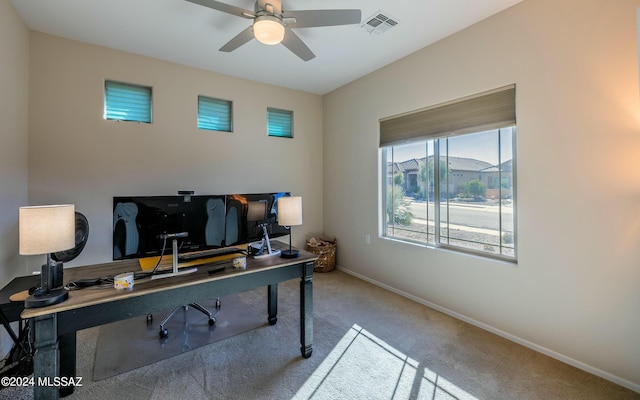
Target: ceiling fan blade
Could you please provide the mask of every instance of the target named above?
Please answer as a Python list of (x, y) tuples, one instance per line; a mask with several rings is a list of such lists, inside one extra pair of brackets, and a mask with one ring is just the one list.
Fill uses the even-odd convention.
[(285, 19), (294, 18), (296, 22), (288, 22), (287, 25), (292, 28), (301, 28), (314, 27), (359, 24), (361, 21), (361, 10), (355, 9), (342, 9), (340, 10), (311, 10), (289, 11), (285, 11), (284, 14)]
[(242, 31), (223, 46), (218, 50), (225, 52), (230, 52), (236, 49), (249, 41), (254, 38), (253, 27), (249, 25), (249, 27)]
[(249, 19), (255, 18), (255, 13), (252, 11), (226, 4), (218, 1), (212, 0), (185, 0), (187, 1), (230, 14), (238, 16)]
[(315, 56), (313, 53), (299, 37), (289, 28), (285, 28), (285, 35), (283, 40), (281, 43), (300, 58), (304, 61), (308, 61), (314, 58)]

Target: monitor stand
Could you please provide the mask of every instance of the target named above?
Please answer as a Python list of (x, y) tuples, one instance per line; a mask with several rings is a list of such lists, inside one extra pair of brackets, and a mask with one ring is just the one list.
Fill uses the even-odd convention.
[(157, 279), (177, 276), (184, 275), (196, 272), (198, 268), (190, 268), (186, 269), (178, 270), (178, 249), (177, 240), (175, 237), (172, 242), (172, 251), (173, 255), (172, 268), (172, 273), (163, 273), (156, 275), (152, 275), (150, 279)]
[[(249, 253), (255, 258), (261, 258), (275, 256), (281, 254), (281, 250), (276, 249), (272, 249), (267, 229), (267, 224), (262, 224), (263, 234), (263, 238), (259, 246), (255, 246), (259, 243), (257, 242), (249, 245), (249, 247), (257, 250), (253, 253)], [(266, 245), (266, 251), (264, 250)]]

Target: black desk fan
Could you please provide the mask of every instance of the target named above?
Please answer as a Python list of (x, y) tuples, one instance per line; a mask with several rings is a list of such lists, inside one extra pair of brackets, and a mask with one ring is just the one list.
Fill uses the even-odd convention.
[(89, 235), (89, 226), (87, 218), (81, 213), (76, 211), (75, 214), (75, 246), (71, 249), (50, 254), (52, 259), (57, 262), (68, 262), (76, 258), (81, 253), (85, 246)]

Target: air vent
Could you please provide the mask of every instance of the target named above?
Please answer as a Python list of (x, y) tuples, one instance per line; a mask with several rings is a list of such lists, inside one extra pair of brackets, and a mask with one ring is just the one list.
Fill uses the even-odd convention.
[(369, 33), (381, 34), (396, 26), (399, 22), (397, 18), (392, 17), (387, 13), (382, 11), (378, 11), (368, 18), (366, 20), (361, 26), (363, 28)]

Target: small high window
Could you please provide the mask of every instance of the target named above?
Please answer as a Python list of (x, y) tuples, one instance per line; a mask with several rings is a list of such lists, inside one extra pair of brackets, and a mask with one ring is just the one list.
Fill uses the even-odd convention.
[(293, 138), (293, 111), (271, 108), (267, 108), (267, 131), (269, 136)]
[(232, 132), (232, 101), (224, 100), (202, 96), (198, 96), (198, 129), (211, 130), (228, 132)]
[(105, 97), (104, 118), (108, 120), (131, 121), (145, 123), (151, 123), (152, 119), (152, 88), (143, 86), (106, 80), (105, 83)]

